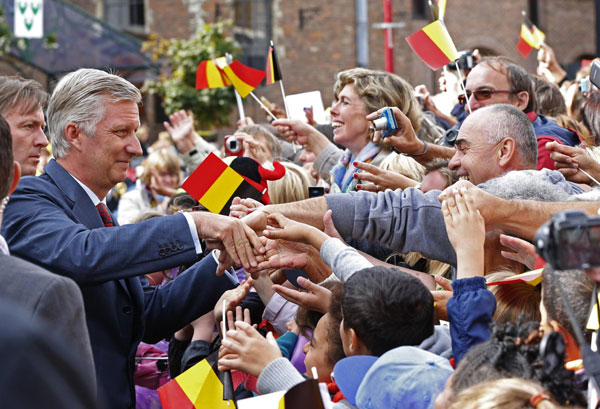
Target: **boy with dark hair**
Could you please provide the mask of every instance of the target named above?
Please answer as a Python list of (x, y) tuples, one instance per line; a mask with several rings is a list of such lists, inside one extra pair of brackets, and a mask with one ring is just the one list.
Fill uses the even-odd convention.
[(340, 330), (346, 355), (372, 355), (379, 356), (389, 350), (399, 346), (417, 346), (434, 334), (433, 311), (433, 297), (421, 281), (413, 276), (395, 269), (380, 266), (360, 270), (345, 282), (342, 303), (343, 320)]

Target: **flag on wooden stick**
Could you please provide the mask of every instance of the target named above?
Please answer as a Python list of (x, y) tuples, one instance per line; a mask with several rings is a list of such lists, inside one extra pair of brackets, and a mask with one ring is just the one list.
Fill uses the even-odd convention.
[(527, 58), (531, 52), (533, 48), (539, 49), (543, 43), (545, 39), (545, 34), (538, 28), (528, 19), (524, 16), (524, 20), (521, 26), (521, 29), (517, 46), (517, 49), (521, 54), (524, 58)]
[(446, 0), (430, 0), (429, 2), (432, 12), (434, 20), (444, 20), (446, 8)]
[(406, 38), (409, 45), (422, 61), (434, 71), (459, 58), (458, 52), (444, 24), (439, 19)]
[(268, 51), (266, 67), (266, 81), (267, 85), (272, 84), (277, 81), (282, 80), (282, 76), (278, 61), (275, 50), (274, 45), (271, 45)]

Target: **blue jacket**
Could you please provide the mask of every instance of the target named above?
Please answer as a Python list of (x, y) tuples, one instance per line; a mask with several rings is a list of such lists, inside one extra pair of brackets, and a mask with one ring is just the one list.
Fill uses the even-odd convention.
[(450, 331), (452, 342), (452, 348), (456, 366), (469, 349), (475, 345), (489, 340), (491, 335), (490, 325), (496, 308), (496, 300), (494, 296), (487, 288), (484, 277), (472, 277), (453, 281), (452, 285), (454, 293), (447, 304), (447, 311), (450, 323)]
[(145, 274), (192, 263), (198, 259), (187, 221), (182, 214), (155, 218), (137, 224), (105, 228), (100, 215), (87, 194), (75, 180), (58, 162), (52, 160), (41, 177), (23, 177), (5, 210), (2, 231), (13, 254), (58, 274), (72, 278), (81, 288), (96, 370), (99, 393), (111, 408), (135, 407), (133, 376), (135, 352), (140, 341), (155, 343), (212, 309), (222, 293), (234, 286), (228, 277), (215, 277), (216, 262), (212, 256), (206, 257), (170, 283), (162, 287), (143, 286), (139, 276)]
[(579, 136), (574, 132), (568, 129), (562, 127), (552, 120), (547, 119), (545, 116), (531, 112), (527, 114), (533, 126), (538, 144), (538, 170), (545, 168), (555, 170), (554, 161), (550, 159), (550, 152), (545, 147), (546, 143), (554, 141), (567, 146), (577, 146), (580, 142)]

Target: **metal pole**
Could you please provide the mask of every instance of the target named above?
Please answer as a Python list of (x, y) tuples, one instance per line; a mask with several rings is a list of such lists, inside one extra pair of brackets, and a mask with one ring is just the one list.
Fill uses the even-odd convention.
[[(393, 29), (390, 27), (386, 28), (386, 33), (384, 42), (385, 52), (385, 71), (393, 73), (394, 71), (394, 63), (393, 40)], [(392, 4), (391, 0), (384, 0), (384, 23), (392, 23)]]
[(355, 0), (356, 30), (356, 38), (357, 66), (367, 68), (369, 65), (369, 54), (368, 31), (368, 7), (367, 0)]

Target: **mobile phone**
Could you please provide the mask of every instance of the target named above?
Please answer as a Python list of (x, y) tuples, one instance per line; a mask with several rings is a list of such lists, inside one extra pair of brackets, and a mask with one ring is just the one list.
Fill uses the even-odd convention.
[(592, 83), (599, 89), (600, 89), (600, 62), (598, 61), (593, 61), (591, 67), (590, 75), (589, 78)]
[(309, 198), (317, 197), (322, 196), (325, 194), (325, 188), (320, 186), (309, 186), (308, 189), (308, 194)]

